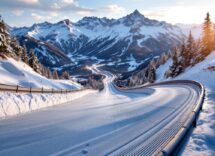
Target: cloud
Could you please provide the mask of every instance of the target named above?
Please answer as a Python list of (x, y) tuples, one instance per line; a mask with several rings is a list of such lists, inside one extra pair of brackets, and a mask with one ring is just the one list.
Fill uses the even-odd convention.
[(44, 17), (35, 13), (32, 13), (31, 15), (34, 20), (40, 20), (44, 19)]
[[(18, 0), (17, 1), (28, 5), (32, 5), (39, 4), (39, 0)], [(16, 1), (16, 0), (15, 0), (15, 1)]]
[(55, 10), (60, 10), (61, 8), (61, 6), (57, 3), (53, 3), (51, 6), (52, 9)]
[(13, 10), (12, 12), (14, 15), (19, 16), (23, 15), (24, 11), (25, 10)]
[(74, 0), (62, 0), (63, 3), (68, 4), (73, 4), (74, 2)]
[(60, 14), (56, 12), (52, 12), (51, 11), (50, 16), (54, 17), (58, 17), (59, 15)]
[(39, 0), (12, 0), (14, 1), (6, 0), (1, 0), (0, 3), (0, 8), (3, 10), (14, 9), (18, 9), (16, 10), (20, 9), (23, 10), (25, 8), (29, 8), (38, 7), (40, 4)]
[(31, 16), (33, 19), (38, 21), (45, 20), (49, 20), (53, 18), (50, 16), (43, 16), (36, 13), (32, 13)]
[(126, 12), (125, 8), (122, 7), (115, 4), (111, 4), (113, 5), (108, 5), (104, 7), (104, 10), (109, 13), (112, 14), (124, 14)]
[(92, 12), (88, 11), (78, 11), (77, 14), (83, 16), (91, 16), (92, 14)]
[(205, 14), (208, 12), (212, 13), (213, 16), (215, 12), (213, 6), (192, 6), (174, 5), (176, 6), (161, 7), (157, 7), (151, 8), (147, 10), (142, 10), (141, 13), (150, 18), (152, 18), (169, 22), (174, 23), (195, 24), (202, 23), (203, 19), (205, 18)]
[(168, 13), (168, 11), (166, 10), (162, 10), (162, 9), (158, 11), (150, 10), (139, 11), (142, 13), (142, 14), (148, 17), (153, 18), (160, 18), (165, 17)]
[(83, 11), (94, 12), (95, 10), (93, 9), (80, 6), (78, 4), (75, 0), (36, 0), (0, 0), (0, 9), (3, 10), (7, 11), (12, 9), (13, 10), (24, 10), (22, 9), (33, 11), (52, 12), (52, 11), (65, 12), (72, 12)]

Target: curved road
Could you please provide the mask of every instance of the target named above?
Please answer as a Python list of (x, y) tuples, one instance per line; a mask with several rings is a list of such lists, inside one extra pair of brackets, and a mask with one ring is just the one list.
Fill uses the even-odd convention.
[(89, 94), (82, 98), (73, 101), (68, 104), (61, 105), (16, 117), (0, 121), (0, 155), (17, 156), (33, 156), (58, 155), (62, 156), (71, 155), (90, 155), (94, 156), (109, 155), (150, 155), (157, 154), (179, 130), (187, 119), (189, 114), (193, 109), (198, 100), (200, 94), (200, 90), (197, 86), (190, 84), (174, 84), (155, 86), (124, 91), (117, 90), (111, 83), (112, 77), (109, 75), (105, 80), (105, 89), (101, 92)]

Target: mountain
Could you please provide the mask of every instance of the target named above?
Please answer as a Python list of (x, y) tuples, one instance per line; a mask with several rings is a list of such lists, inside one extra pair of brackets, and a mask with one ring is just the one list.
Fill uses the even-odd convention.
[(139, 65), (152, 58), (160, 55), (164, 52), (166, 52), (171, 48), (181, 43), (181, 42), (185, 36), (178, 26), (174, 26), (165, 22), (162, 22), (155, 20), (148, 19), (137, 10), (134, 11), (134, 12), (124, 17), (118, 19), (114, 19), (91, 17), (85, 17), (78, 22), (74, 23), (67, 19), (54, 24), (46, 22), (34, 25), (30, 27), (14, 28), (11, 31), (13, 35), (17, 37), (21, 44), (26, 44), (28, 49), (32, 48), (36, 48), (36, 53), (42, 63), (46, 66), (63, 70), (68, 69), (74, 73), (80, 72), (85, 69), (83, 66), (94, 63), (104, 64), (107, 69), (123, 72), (134, 70)]

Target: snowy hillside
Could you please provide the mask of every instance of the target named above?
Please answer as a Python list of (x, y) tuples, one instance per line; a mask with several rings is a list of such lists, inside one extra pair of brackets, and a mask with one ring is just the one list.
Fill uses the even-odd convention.
[[(0, 112), (0, 119), (3, 118), (15, 115), (17, 115), (52, 106), (66, 103), (86, 95), (92, 92), (97, 92), (92, 90), (83, 90), (83, 91), (71, 93), (63, 94), (53, 94), (45, 93), (47, 94), (37, 93), (32, 94), (30, 93), (18, 93), (0, 91), (0, 103), (1, 107)], [(77, 89), (82, 88), (80, 85), (70, 80), (52, 80), (42, 76), (34, 71), (27, 65), (21, 61), (17, 61), (11, 58), (6, 59), (8, 60), (0, 60), (0, 84), (13, 85), (17, 85), (25, 87), (40, 88), (66, 89)]]
[[(173, 79), (182, 79), (195, 80), (202, 83), (208, 87), (215, 86), (214, 79), (215, 81), (215, 51), (214, 51), (203, 61), (190, 68), (186, 69), (186, 71), (175, 78)], [(161, 81), (166, 80), (164, 74), (170, 68), (168, 67), (172, 65), (172, 61), (170, 58), (165, 64), (160, 66), (156, 71), (157, 82)]]
[(44, 77), (34, 71), (33, 70), (33, 69), (24, 63), (20, 61), (17, 61), (11, 58), (7, 59), (9, 60), (1, 60), (0, 63), (0, 77), (1, 75), (0, 83), (2, 84), (13, 85), (17, 85), (25, 87), (42, 88), (64, 89), (71, 89), (80, 88), (82, 87), (78, 84), (70, 80), (51, 80)]
[[(197, 125), (186, 144), (185, 150), (180, 154), (183, 155), (193, 155), (197, 156), (208, 155), (214, 155), (215, 151), (214, 149), (215, 141), (211, 138), (215, 138), (215, 131), (214, 127), (215, 123), (215, 72), (215, 51), (214, 51), (203, 61), (197, 64), (193, 67), (189, 68), (183, 73), (174, 79), (182, 79), (195, 80), (202, 83), (206, 88), (206, 96), (205, 101), (203, 106), (203, 110), (200, 115)], [(160, 66), (157, 70), (156, 75), (157, 73), (157, 82), (165, 80), (164, 73), (168, 70), (170, 65), (171, 65), (171, 61), (170, 60), (165, 63), (165, 64)]]
[[(35, 24), (31, 27), (17, 28), (12, 29), (12, 34), (16, 36), (22, 44), (26, 44), (28, 48), (35, 48), (38, 57), (45, 66), (56, 67), (63, 66), (66, 62), (68, 65), (68, 60), (66, 56), (71, 59), (75, 64), (70, 64), (70, 70), (80, 65), (80, 66), (87, 63), (104, 63), (111, 68), (125, 71), (131, 68), (133, 57), (138, 64), (143, 63), (143, 60), (161, 55), (163, 52), (167, 52), (171, 48), (181, 43), (181, 42), (185, 36), (179, 27), (167, 23), (149, 19), (147, 18), (136, 10), (132, 13), (124, 17), (117, 19), (112, 19), (92, 17), (85, 17), (76, 23), (74, 23), (67, 19), (53, 24), (46, 22), (39, 24)], [(61, 54), (56, 56), (56, 51), (57, 51)], [(67, 60), (67, 61), (62, 61), (63, 57)], [(67, 55), (63, 56), (62, 57), (62, 53)]]

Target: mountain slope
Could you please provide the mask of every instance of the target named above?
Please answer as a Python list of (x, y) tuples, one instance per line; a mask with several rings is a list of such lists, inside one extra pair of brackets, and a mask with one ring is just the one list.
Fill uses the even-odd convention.
[[(55, 47), (61, 51), (75, 63), (82, 66), (91, 63), (103, 63), (110, 67), (110, 68), (125, 72), (125, 71), (133, 69), (143, 62), (147, 58), (151, 58), (158, 56), (167, 51), (171, 48), (181, 43), (182, 39), (185, 37), (180, 28), (167, 23), (149, 19), (145, 17), (136, 10), (133, 13), (119, 19), (112, 19), (92, 17), (85, 17), (76, 23), (72, 23), (69, 19), (52, 24), (47, 22), (35, 24), (31, 27), (15, 28), (12, 29), (12, 34), (16, 36), (20, 40), (22, 44), (27, 44), (29, 49), (32, 47), (29, 40), (26, 36), (30, 37), (42, 42), (45, 42)], [(58, 67), (68, 63), (68, 59), (66, 63), (61, 55), (53, 58), (54, 61), (50, 62), (43, 61), (43, 64), (53, 67)], [(52, 50), (47, 51), (37, 50), (38, 55), (42, 55), (42, 58), (46, 58), (53, 57)], [(37, 45), (32, 48), (48, 49), (46, 45)], [(135, 66), (132, 69), (131, 66)]]

